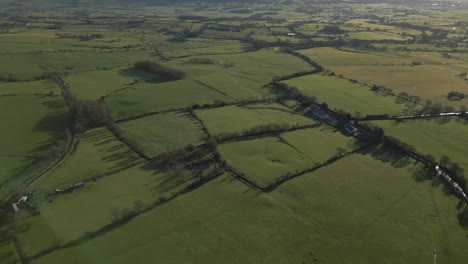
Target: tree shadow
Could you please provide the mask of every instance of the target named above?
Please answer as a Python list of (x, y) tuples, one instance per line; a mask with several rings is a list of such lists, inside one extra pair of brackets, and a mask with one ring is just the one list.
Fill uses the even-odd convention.
[(149, 83), (161, 83), (171, 81), (171, 80), (165, 77), (152, 74), (146, 72), (138, 69), (132, 68), (125, 68), (127, 69), (122, 69), (118, 71), (118, 74), (127, 77), (134, 78), (135, 80), (142, 81)]

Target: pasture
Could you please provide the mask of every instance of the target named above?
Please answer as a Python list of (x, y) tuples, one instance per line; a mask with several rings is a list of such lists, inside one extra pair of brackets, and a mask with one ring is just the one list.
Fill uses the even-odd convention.
[(117, 90), (129, 87), (136, 82), (157, 79), (155, 76), (133, 68), (115, 68), (117, 69), (98, 71), (91, 71), (79, 73), (68, 76), (65, 80), (70, 87), (70, 91), (81, 99), (86, 99), (95, 100), (107, 95)]
[(340, 66), (331, 66), (330, 69), (336, 73), (342, 74), (346, 77), (370, 84), (382, 85), (393, 90), (393, 92), (397, 94), (401, 92), (405, 92), (409, 94), (419, 96), (423, 101), (427, 100), (431, 100), (435, 103), (440, 103), (457, 107), (464, 104), (464, 101), (454, 102), (447, 99), (448, 93), (454, 91), (465, 93), (468, 91), (467, 82), (456, 76), (460, 74), (461, 70), (455, 70), (449, 66), (443, 65), (419, 65), (417, 66), (358, 66), (354, 67)]
[(14, 96), (0, 97), (0, 120), (3, 120), (3, 127), (0, 132), (0, 155), (34, 156), (42, 154), (56, 141), (64, 136), (65, 129), (69, 128), (71, 124), (69, 115), (66, 109), (64, 101), (61, 97), (23, 95), (21, 96)]
[(49, 94), (60, 95), (61, 91), (57, 84), (51, 80), (40, 80), (42, 81), (20, 82), (0, 83), (0, 95), (23, 95), (44, 94)]
[(396, 58), (389, 56), (385, 54), (372, 54), (360, 52), (355, 52), (351, 50), (338, 49), (329, 47), (322, 47), (320, 48), (313, 48), (299, 51), (303, 54), (307, 56), (313, 60), (324, 66), (363, 66), (386, 65), (400, 65), (410, 63), (412, 62), (406, 58)]
[(429, 154), (433, 156), (438, 160), (444, 155), (448, 156), (451, 160), (459, 163), (461, 167), (465, 168), (465, 173), (468, 172), (468, 166), (466, 154), (468, 147), (468, 142), (466, 138), (468, 134), (468, 122), (460, 118), (455, 117), (451, 118), (440, 118), (413, 120), (407, 120), (399, 122), (395, 121), (373, 121), (368, 122), (384, 129), (386, 134), (397, 138), (410, 145), (414, 146), (418, 152), (426, 155)]
[(113, 171), (117, 171), (141, 161), (138, 155), (132, 151), (125, 145), (114, 137), (114, 135), (104, 128), (97, 128), (86, 132), (80, 135), (76, 140), (75, 144), (71, 153), (56, 169), (37, 180), (31, 187), (31, 189), (38, 189), (47, 193), (51, 192), (55, 189), (62, 189), (86, 179), (90, 179)]
[(228, 106), (219, 108), (203, 110), (197, 110), (196, 113), (204, 122), (210, 132), (214, 135), (218, 135), (224, 132), (239, 133), (244, 130), (252, 128), (259, 125), (272, 124), (281, 124), (285, 123), (291, 125), (302, 125), (313, 124), (316, 122), (301, 115), (284, 112), (289, 110), (283, 106), (276, 104), (253, 104), (241, 107), (237, 106)]
[(275, 137), (263, 137), (259, 138), (253, 138), (240, 141), (230, 141), (218, 146), (219, 153), (224, 157), (229, 164), (243, 173), (246, 177), (255, 182), (260, 186), (265, 187), (277, 181), (281, 176), (308, 168), (314, 167), (313, 162), (304, 155), (299, 152), (293, 147), (283, 142), (279, 139)]
[(112, 223), (117, 215), (112, 211), (130, 209), (134, 209), (135, 201), (139, 201), (143, 209), (151, 205), (161, 197), (169, 197), (189, 183), (191, 179), (183, 180), (175, 179), (171, 173), (164, 173), (152, 163), (142, 163), (126, 170), (101, 178), (94, 182), (87, 183), (85, 187), (74, 192), (57, 197), (50, 203), (42, 203), (40, 207), (40, 215), (30, 224), (31, 228), (22, 234), (24, 241), (30, 245), (28, 254), (34, 254), (49, 247), (51, 243), (46, 243), (40, 234), (33, 233), (45, 228), (40, 225), (47, 223), (49, 235), (44, 237), (54, 237), (55, 243), (65, 243), (83, 236), (88, 232), (95, 231), (104, 226)]
[(417, 183), (411, 178), (418, 166), (408, 165), (396, 168), (382, 156), (386, 154), (377, 150), (365, 155), (357, 154), (341, 160), (332, 165), (292, 180), (279, 187), (279, 191), (259, 194), (240, 182), (227, 175), (216, 179), (196, 190), (139, 216), (120, 228), (74, 247), (58, 250), (33, 261), (33, 264), (57, 264), (63, 259), (69, 259), (72, 264), (96, 262), (111, 263), (143, 262), (151, 258), (167, 263), (199, 262), (208, 263), (218, 263), (222, 261), (228, 263), (295, 263), (319, 261), (325, 263), (342, 263), (348, 261), (355, 263), (384, 263), (388, 260), (403, 263), (432, 262), (434, 249), (438, 252), (437, 260), (458, 262), (468, 257), (463, 245), (467, 243), (466, 232), (457, 224), (456, 198), (444, 195), (440, 188), (433, 188), (429, 182)]
[(284, 82), (291, 86), (296, 87), (304, 94), (310, 96), (315, 96), (318, 102), (326, 102), (330, 109), (343, 109), (354, 115), (357, 113), (360, 115), (373, 114), (392, 114), (396, 115), (408, 113), (417, 108), (414, 104), (400, 99), (398, 97), (386, 95), (371, 91), (369, 87), (353, 83), (345, 79), (340, 78), (336, 76), (318, 75), (317, 74), (298, 77)]
[(199, 145), (204, 143), (206, 139), (206, 136), (202, 130), (201, 125), (186, 112), (170, 112), (172, 113), (161, 114), (150, 116), (119, 124), (119, 126), (123, 132), (124, 137), (133, 140), (143, 147), (146, 155), (152, 157), (162, 153), (192, 145)]

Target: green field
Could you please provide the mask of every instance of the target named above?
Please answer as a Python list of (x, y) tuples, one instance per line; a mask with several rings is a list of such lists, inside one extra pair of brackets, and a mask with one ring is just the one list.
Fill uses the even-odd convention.
[(401, 100), (394, 96), (383, 95), (375, 92), (370, 91), (370, 87), (352, 83), (347, 80), (335, 76), (317, 75), (309, 75), (292, 79), (284, 82), (290, 86), (297, 87), (303, 94), (310, 96), (315, 96), (319, 102), (326, 102), (330, 109), (344, 109), (353, 115), (358, 111), (361, 115), (370, 114), (392, 114), (396, 115), (410, 112), (416, 108), (414, 104)]
[(455, 106), (466, 104), (464, 101), (454, 102), (448, 100), (447, 96), (449, 92), (456, 91), (466, 93), (466, 81), (457, 77), (462, 71), (460, 70), (455, 70), (449, 66), (443, 65), (421, 65), (417, 66), (358, 66), (354, 67), (340, 66), (334, 66), (329, 68), (336, 73), (343, 74), (345, 77), (355, 79), (361, 82), (365, 82), (371, 84), (383, 85), (391, 89), (397, 94), (401, 92), (405, 92), (412, 95), (416, 95), (420, 97), (424, 100), (431, 100), (434, 102)]
[(41, 80), (43, 81), (20, 82), (0, 83), (0, 95), (11, 95), (16, 94), (14, 95), (27, 94), (48, 94), (52, 93), (56, 95), (60, 95), (60, 90), (57, 84), (51, 80)]
[(0, 133), (0, 155), (34, 156), (44, 152), (58, 139), (64, 136), (65, 129), (70, 127), (70, 123), (69, 116), (62, 98), (60, 97), (38, 96), (32, 96), (27, 95), (23, 96), (16, 96), (0, 97), (0, 119), (3, 120), (3, 126)]
[(467, 241), (466, 232), (459, 227), (455, 216), (457, 212), (455, 199), (443, 195), (439, 189), (435, 189), (428, 183), (415, 183), (411, 176), (412, 167), (394, 168), (389, 163), (374, 159), (371, 155), (354, 155), (316, 172), (305, 175), (280, 186), (281, 192), (258, 194), (243, 184), (227, 176), (214, 180), (196, 191), (186, 195), (136, 218), (130, 223), (112, 232), (75, 247), (59, 250), (33, 261), (34, 264), (48, 264), (59, 263), (63, 259), (69, 259), (70, 263), (117, 263), (140, 262), (150, 258), (166, 263), (182, 263), (186, 262), (205, 263), (291, 263), (312, 262), (316, 259), (322, 263), (341, 263), (349, 261), (356, 263), (386, 263), (390, 260), (396, 263), (416, 263), (433, 261), (433, 249), (438, 251), (437, 260), (458, 262), (468, 257), (464, 245)]
[(466, 154), (468, 147), (468, 141), (465, 139), (468, 134), (468, 122), (460, 118), (455, 117), (453, 118), (442, 118), (415, 120), (406, 120), (401, 122), (391, 121), (373, 121), (368, 123), (384, 128), (386, 134), (390, 135), (399, 139), (406, 143), (416, 147), (417, 151), (425, 155), (429, 154), (433, 156), (438, 160), (444, 155), (448, 156), (451, 160), (459, 163), (461, 167), (465, 168), (465, 175), (468, 170), (468, 166)]
[[(197, 110), (196, 113), (204, 122), (210, 132), (214, 135), (218, 135), (224, 132), (239, 133), (246, 129), (265, 124), (280, 124), (301, 125), (314, 124), (314, 121), (301, 115), (297, 115), (279, 110), (289, 111), (283, 106), (276, 104), (255, 104), (242, 107), (236, 106), (229, 106), (220, 108), (204, 110)], [(276, 109), (267, 109), (269, 108), (278, 108)]]
[(189, 144), (196, 145), (200, 145), (206, 140), (206, 136), (203, 132), (200, 124), (185, 112), (174, 112), (176, 113), (159, 114), (119, 124), (124, 136), (129, 139), (133, 140), (142, 146), (146, 155), (153, 157), (164, 152), (174, 150), (188, 146)]
[(382, 54), (372, 54), (359, 52), (355, 52), (333, 48), (327, 47), (321, 48), (313, 48), (299, 51), (303, 54), (307, 56), (313, 60), (324, 66), (362, 66), (385, 65), (399, 65), (411, 63), (411, 61), (407, 59), (403, 58), (396, 58)]
[(351, 151), (360, 146), (360, 142), (351, 137), (344, 136), (333, 128), (324, 124), (322, 127), (299, 130), (291, 132), (284, 133), (281, 135), (287, 142), (291, 144), (299, 151), (313, 161), (317, 163), (320, 163), (325, 161), (332, 157), (337, 155), (337, 149), (341, 148), (348, 152)]
[[(87, 184), (84, 188), (70, 194), (66, 194), (55, 199), (50, 203), (44, 203), (40, 208), (40, 216), (36, 216), (31, 223), (31, 228), (21, 235), (29, 245), (27, 254), (33, 255), (55, 243), (62, 244), (85, 235), (89, 232), (95, 231), (105, 225), (112, 223), (113, 219), (112, 209), (119, 209), (134, 208), (134, 201), (141, 201), (144, 207), (149, 206), (162, 196), (169, 197), (175, 192), (186, 185), (189, 181), (179, 181), (170, 174), (161, 172), (156, 166), (150, 163), (145, 163)], [(37, 230), (41, 230), (46, 223), (49, 235), (43, 237), (52, 237), (47, 244), (44, 239), (38, 239)]]
[(77, 139), (73, 150), (66, 160), (59, 165), (55, 170), (42, 177), (30, 187), (34, 189), (39, 189), (48, 193), (57, 188), (61, 189), (86, 179), (99, 176), (106, 173), (119, 170), (140, 161), (140, 158), (125, 145), (119, 141), (106, 129), (102, 128), (90, 130), (80, 135)]
[(263, 137), (261, 138), (256, 138), (239, 141), (228, 142), (218, 146), (220, 154), (225, 158), (228, 163), (245, 174), (247, 178), (251, 179), (260, 186), (265, 187), (277, 181), (281, 176), (308, 168), (314, 167), (313, 162), (307, 157), (299, 152), (294, 148), (282, 142), (277, 137)]
[(118, 68), (116, 69), (101, 71), (92, 71), (75, 74), (68, 77), (65, 80), (69, 86), (72, 93), (83, 99), (88, 99), (95, 100), (112, 92), (120, 89), (129, 87), (132, 84), (138, 81), (155, 79), (155, 76), (132, 68)]

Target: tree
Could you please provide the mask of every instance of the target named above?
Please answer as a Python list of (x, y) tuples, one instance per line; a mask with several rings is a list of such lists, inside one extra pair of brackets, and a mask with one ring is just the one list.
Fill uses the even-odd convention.
[(142, 208), (144, 207), (144, 202), (140, 200), (137, 200), (133, 202), (134, 206), (133, 207), (136, 213), (140, 213)]
[(451, 163), (449, 162), (451, 162), (449, 157), (445, 155), (443, 155), (440, 159), (439, 164), (441, 165), (439, 166), (446, 167)]
[(347, 150), (343, 148), (339, 147), (335, 150), (337, 151), (337, 154), (339, 157), (343, 157), (347, 152)]

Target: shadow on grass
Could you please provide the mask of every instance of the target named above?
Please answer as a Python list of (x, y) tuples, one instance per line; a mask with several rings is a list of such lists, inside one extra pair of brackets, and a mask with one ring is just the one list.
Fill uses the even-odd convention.
[(161, 83), (171, 81), (171, 80), (161, 76), (153, 75), (155, 74), (150, 74), (144, 71), (133, 68), (125, 68), (127, 69), (122, 69), (118, 71), (118, 74), (123, 75), (121, 76), (129, 77), (133, 78), (137, 80), (142, 80), (148, 83)]
[(385, 146), (379, 146), (364, 148), (357, 153), (364, 155), (370, 155), (374, 158), (385, 163), (389, 163), (392, 167), (397, 168), (402, 168), (407, 166), (411, 164), (414, 160), (409, 156), (404, 153), (395, 150)]

